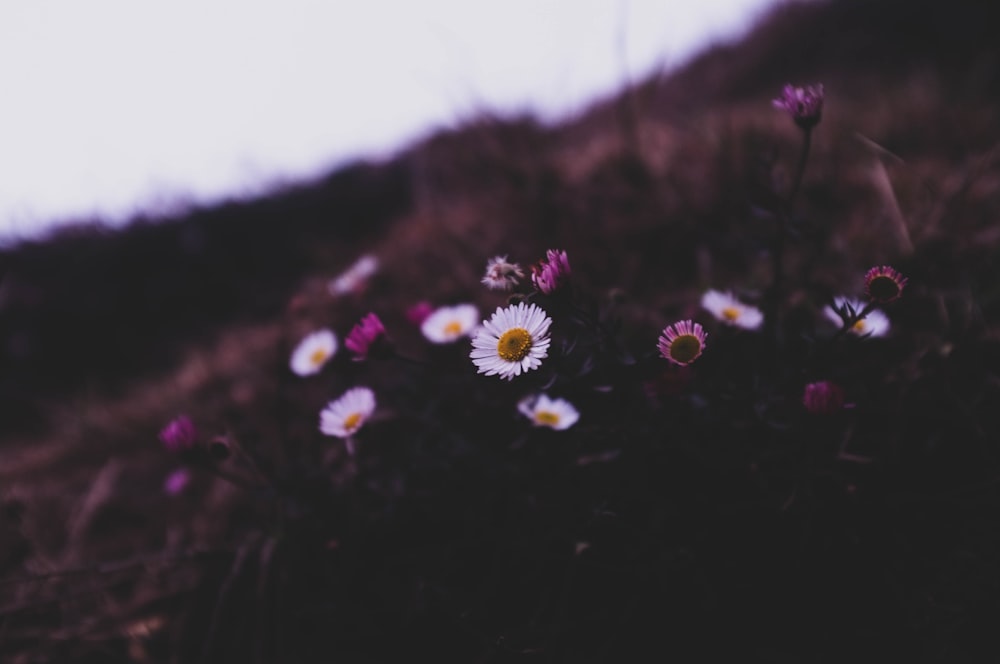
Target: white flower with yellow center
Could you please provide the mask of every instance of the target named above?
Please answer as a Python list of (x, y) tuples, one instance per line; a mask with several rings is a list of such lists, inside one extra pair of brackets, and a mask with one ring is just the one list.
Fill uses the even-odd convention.
[[(852, 325), (848, 331), (858, 336), (882, 337), (888, 333), (890, 326), (889, 319), (882, 311), (874, 309)], [(836, 309), (842, 309), (845, 303), (849, 304), (855, 312), (860, 312), (865, 308), (865, 303), (859, 300), (849, 298), (835, 297), (834, 302)], [(844, 323), (834, 307), (827, 305), (824, 310), (824, 315), (832, 322), (839, 327)]]
[(545, 426), (557, 430), (564, 430), (576, 423), (580, 415), (573, 405), (561, 398), (551, 399), (544, 393), (527, 397), (521, 400), (518, 405), (518, 410), (537, 426)]
[(742, 303), (729, 292), (722, 292), (714, 290), (708, 290), (702, 297), (701, 306), (708, 311), (717, 319), (725, 324), (751, 330), (759, 329), (763, 322), (763, 314), (759, 309)]
[(505, 308), (498, 307), (490, 320), (484, 322), (472, 341), (473, 347), (470, 356), (480, 373), (499, 376), (508, 380), (524, 372), (538, 368), (547, 355), (550, 342), (548, 331), (552, 321), (541, 308), (534, 304), (526, 304), (522, 302)]
[(338, 399), (329, 403), (320, 413), (320, 429), (323, 434), (344, 438), (348, 438), (358, 431), (373, 413), (376, 405), (374, 394), (371, 389), (364, 387), (356, 387), (347, 391)]
[(336, 352), (338, 345), (337, 339), (333, 332), (327, 329), (323, 329), (314, 332), (303, 338), (292, 353), (290, 361), (290, 367), (293, 372), (300, 376), (316, 375)]
[(440, 307), (429, 315), (421, 324), (421, 330), (425, 337), (433, 343), (440, 344), (451, 343), (470, 334), (476, 327), (479, 317), (478, 309), (473, 304), (459, 304), (461, 305)]

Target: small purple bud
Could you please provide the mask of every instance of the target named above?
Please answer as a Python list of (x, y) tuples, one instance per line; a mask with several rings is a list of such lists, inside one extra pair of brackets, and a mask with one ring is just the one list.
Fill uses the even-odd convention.
[(345, 346), (355, 354), (355, 360), (363, 360), (367, 358), (370, 350), (376, 341), (384, 337), (385, 333), (385, 328), (378, 316), (374, 313), (369, 313), (361, 319), (359, 323), (355, 325), (345, 340)]
[(197, 441), (199, 434), (191, 419), (185, 415), (180, 415), (171, 421), (160, 431), (159, 436), (160, 441), (168, 451), (175, 454), (184, 452), (193, 448)]
[(820, 122), (822, 114), (825, 95), (823, 85), (821, 84), (798, 87), (787, 84), (783, 89), (781, 96), (771, 102), (775, 107), (785, 110), (792, 118), (797, 125), (804, 129), (810, 129)]
[(830, 381), (821, 381), (806, 384), (802, 400), (804, 406), (808, 412), (818, 415), (828, 415), (838, 412), (845, 407), (845, 396), (843, 390), (837, 384)]
[(407, 309), (406, 314), (407, 319), (416, 326), (420, 326), (430, 315), (434, 310), (434, 306), (429, 302), (425, 301), (421, 301), (416, 303)]
[(190, 471), (185, 468), (174, 469), (165, 479), (163, 486), (164, 492), (171, 496), (175, 496), (179, 494), (186, 488), (190, 481), (191, 477)]

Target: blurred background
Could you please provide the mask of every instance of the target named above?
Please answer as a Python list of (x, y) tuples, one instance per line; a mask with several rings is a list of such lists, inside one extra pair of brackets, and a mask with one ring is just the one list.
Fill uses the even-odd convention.
[(252, 197), (287, 182), (328, 171), (359, 157), (389, 156), (424, 133), (448, 127), (482, 113), (531, 112), (548, 123), (564, 119), (630, 81), (679, 66), (697, 50), (741, 36), (772, 0), (705, 0), (694, 4), (648, 0), (512, 0), (501, 5), (434, 0), (414, 4), (381, 0), (364, 3), (256, 0), (177, 1), (139, 4), (125, 0), (100, 0), (83, 4), (61, 0), (6, 5), (0, 21), (0, 88), (5, 92), (0, 122), (0, 244), (36, 236), (50, 226), (85, 220), (120, 225), (138, 212), (164, 217), (227, 197)]

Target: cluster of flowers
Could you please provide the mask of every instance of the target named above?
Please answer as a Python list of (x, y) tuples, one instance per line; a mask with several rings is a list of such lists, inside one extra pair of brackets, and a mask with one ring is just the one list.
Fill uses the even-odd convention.
[[(841, 326), (840, 333), (848, 332), (861, 337), (876, 337), (885, 335), (889, 328), (889, 321), (885, 314), (874, 307), (893, 302), (900, 297), (908, 280), (890, 265), (874, 266), (865, 274), (865, 292), (868, 302), (846, 297), (835, 297), (833, 305), (826, 306), (823, 313), (834, 323)], [(854, 405), (845, 402), (845, 391), (833, 381), (824, 380), (806, 384), (801, 402), (809, 413), (819, 415), (831, 415)]]
[(868, 302), (864, 302), (860, 299), (843, 296), (833, 298), (833, 304), (824, 307), (824, 314), (828, 320), (841, 327), (841, 331), (860, 336), (880, 337), (886, 335), (890, 328), (889, 319), (884, 313), (874, 307), (887, 304), (899, 298), (907, 281), (900, 273), (890, 266), (884, 265), (872, 267), (865, 275), (865, 292)]
[[(552, 321), (538, 305), (521, 303), (504, 308), (498, 307), (491, 319), (480, 322), (478, 307), (466, 303), (435, 308), (427, 302), (420, 302), (407, 312), (408, 318), (419, 326), (425, 338), (433, 344), (448, 344), (472, 337), (472, 360), (482, 373), (500, 376), (507, 379), (538, 367), (547, 354), (550, 343), (548, 329)], [(352, 437), (371, 417), (377, 408), (374, 390), (364, 386), (355, 386), (328, 404), (320, 413), (320, 429), (323, 434), (347, 439), (349, 451), (353, 451)], [(322, 328), (303, 337), (292, 353), (289, 364), (294, 373), (303, 377), (318, 374), (336, 353), (339, 346), (335, 332)], [(536, 425), (563, 431), (579, 419), (579, 413), (568, 401), (543, 394), (532, 394), (519, 401), (518, 410)], [(375, 313), (369, 313), (355, 325), (343, 343), (354, 355), (354, 360), (365, 360), (386, 343), (386, 327)], [(549, 294), (564, 286), (570, 273), (570, 266), (566, 252), (550, 250), (544, 259), (531, 269), (531, 282), (538, 292)], [(525, 274), (521, 267), (503, 256), (490, 259), (482, 283), (491, 289), (509, 292), (519, 285)], [(377, 262), (373, 259), (358, 261), (351, 269), (331, 283), (331, 293), (341, 294), (356, 289), (372, 274)]]
[[(488, 320), (479, 321), (479, 311), (472, 303), (435, 308), (423, 301), (407, 312), (411, 321), (419, 325), (425, 338), (433, 344), (447, 344), (471, 337), (470, 358), (479, 373), (509, 380), (540, 367), (550, 350), (552, 319), (539, 305), (523, 302), (497, 308)], [(888, 318), (873, 306), (897, 300), (908, 280), (890, 266), (875, 266), (865, 276), (865, 290), (869, 303), (846, 297), (834, 298), (834, 304), (823, 309), (826, 316), (843, 330), (861, 336), (882, 336), (888, 331)], [(349, 452), (355, 450), (352, 438), (376, 411), (376, 395), (370, 387), (356, 385), (325, 406), (319, 416), (319, 429), (323, 434), (346, 439)], [(656, 344), (660, 356), (677, 366), (688, 366), (701, 356), (706, 346), (707, 333), (701, 324), (687, 318), (665, 326)], [(304, 377), (318, 374), (340, 348), (335, 332), (323, 328), (304, 337), (292, 352), (289, 365), (294, 374)], [(576, 423), (581, 415), (569, 401), (542, 393), (525, 396), (518, 404), (518, 411), (536, 425), (563, 431)], [(737, 299), (731, 292), (708, 290), (701, 298), (701, 306), (722, 324), (747, 330), (760, 330), (764, 319), (762, 311)], [(566, 286), (572, 269), (565, 251), (549, 250), (545, 259), (531, 269), (534, 290), (549, 295)], [(368, 313), (351, 330), (343, 343), (359, 361), (368, 358), (385, 340), (386, 328), (375, 313)], [(810, 413), (829, 414), (846, 407), (843, 390), (832, 381), (820, 381), (806, 385), (802, 403)], [(520, 266), (500, 256), (490, 259), (482, 283), (494, 290), (511, 292), (525, 275)], [(198, 435), (191, 420), (182, 415), (168, 424), (159, 437), (169, 451), (181, 453), (193, 448)], [(177, 472), (168, 481), (168, 492), (180, 491), (187, 477)]]
[[(538, 369), (550, 353), (552, 317), (532, 299), (542, 300), (569, 289), (572, 271), (566, 251), (551, 249), (530, 270), (530, 284), (525, 278), (526, 270), (505, 255), (490, 258), (481, 281), (488, 289), (505, 293), (520, 292), (507, 306), (498, 306), (489, 318), (481, 321), (478, 308), (470, 302), (436, 308), (424, 301), (407, 310), (407, 317), (420, 328), (426, 340), (433, 344), (450, 344), (470, 339), (469, 357), (479, 373), (508, 380)], [(865, 275), (866, 302), (848, 297), (837, 297), (823, 310), (825, 317), (840, 327), (838, 334), (881, 337), (889, 331), (889, 318), (876, 308), (900, 297), (907, 280), (891, 266), (876, 266)], [(354, 453), (353, 437), (376, 412), (377, 400), (373, 389), (359, 384), (328, 403), (319, 413), (319, 429), (323, 434), (345, 439), (348, 451)], [(704, 353), (708, 336), (702, 324), (686, 318), (667, 325), (657, 339), (658, 355), (676, 366), (689, 366)], [(324, 328), (305, 335), (293, 350), (288, 364), (292, 372), (301, 377), (318, 375), (339, 350), (339, 341), (334, 331)], [(752, 331), (761, 329), (765, 318), (761, 310), (738, 299), (732, 292), (709, 290), (702, 295), (700, 305), (722, 325)], [(524, 396), (517, 405), (518, 411), (536, 425), (562, 431), (574, 425), (581, 415), (570, 402), (541, 393)], [(786, 111), (807, 134), (821, 119), (824, 99), (823, 86), (788, 87), (773, 104)], [(368, 313), (354, 326), (344, 340), (344, 346), (359, 360), (394, 352), (386, 337), (386, 327), (375, 313)], [(834, 413), (847, 406), (843, 390), (829, 380), (807, 384), (801, 401), (810, 413)], [(368, 279), (378, 271), (377, 258), (366, 254), (328, 285), (333, 297), (362, 291)], [(183, 416), (173, 421), (161, 432), (161, 441), (170, 451), (181, 452), (192, 447), (197, 434), (190, 420)], [(170, 487), (182, 486), (178, 476)]]
[[(858, 336), (883, 336), (889, 331), (889, 318), (874, 306), (889, 303), (899, 297), (907, 280), (890, 266), (877, 266), (870, 269), (865, 277), (865, 289), (869, 302), (865, 303), (860, 300), (844, 296), (834, 298), (834, 303), (823, 308), (825, 317), (845, 331)], [(688, 365), (702, 355), (708, 335), (702, 325), (691, 320), (683, 320), (667, 326), (659, 339), (658, 348), (662, 356), (677, 365)], [(762, 326), (764, 318), (760, 309), (746, 304), (734, 297), (732, 293), (709, 290), (702, 297), (701, 306), (723, 324), (750, 330), (757, 330)]]

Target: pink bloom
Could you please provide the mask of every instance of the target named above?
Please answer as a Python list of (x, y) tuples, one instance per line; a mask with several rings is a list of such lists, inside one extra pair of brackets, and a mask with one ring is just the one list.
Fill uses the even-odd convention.
[(805, 385), (802, 401), (804, 406), (808, 412), (818, 415), (827, 415), (835, 413), (844, 408), (845, 394), (838, 384), (829, 381), (820, 381)]
[(355, 360), (361, 360), (366, 359), (373, 344), (385, 335), (385, 327), (375, 313), (369, 313), (361, 319), (359, 323), (355, 325), (345, 340), (345, 346), (356, 355)]
[(873, 267), (865, 275), (865, 286), (866, 294), (872, 302), (882, 304), (891, 302), (899, 298), (908, 280), (890, 266), (885, 265)]
[(824, 97), (824, 88), (821, 84), (798, 87), (788, 84), (783, 88), (782, 95), (778, 98), (773, 100), (773, 105), (788, 112), (797, 125), (808, 130), (818, 124), (822, 116)]
[(675, 364), (683, 366), (690, 364), (701, 355), (705, 345), (707, 335), (701, 325), (690, 320), (683, 320), (667, 326), (663, 331), (658, 343), (658, 349), (664, 358)]
[(198, 438), (198, 431), (190, 418), (185, 415), (180, 415), (168, 423), (159, 433), (159, 439), (167, 450), (172, 453), (181, 453), (194, 447)]
[(164, 480), (163, 489), (168, 495), (175, 496), (179, 494), (186, 488), (190, 481), (191, 477), (190, 471), (185, 468), (178, 468), (171, 472)]
[(542, 260), (536, 265), (532, 266), (532, 280), (536, 288), (544, 294), (550, 294), (565, 283), (571, 271), (567, 255), (565, 251), (549, 249), (546, 253), (546, 258)]
[(420, 326), (430, 315), (434, 310), (434, 308), (430, 302), (424, 301), (420, 301), (407, 309), (406, 316), (409, 321), (415, 325)]

